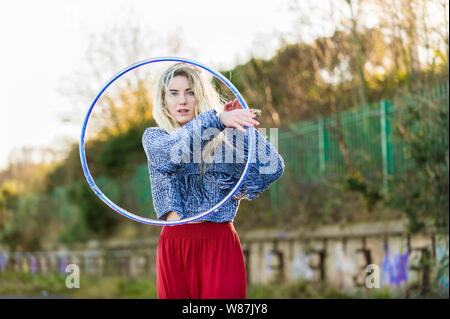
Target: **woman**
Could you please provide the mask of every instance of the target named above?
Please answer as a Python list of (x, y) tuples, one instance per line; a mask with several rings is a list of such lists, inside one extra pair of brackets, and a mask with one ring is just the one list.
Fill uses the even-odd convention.
[[(236, 184), (242, 174), (248, 155), (248, 127), (258, 125), (254, 112), (245, 110), (235, 101), (222, 105), (219, 96), (209, 81), (203, 79), (198, 68), (182, 63), (177, 63), (166, 70), (160, 78), (154, 93), (153, 115), (159, 127), (146, 128), (142, 141), (147, 157), (154, 206), (158, 219), (170, 221), (191, 217), (210, 209), (224, 198)], [(254, 160), (245, 181), (231, 199), (218, 210), (193, 222), (172, 226), (163, 226), (159, 240), (157, 256), (157, 286), (158, 298), (193, 299), (242, 299), (246, 297), (246, 276), (242, 249), (233, 222), (240, 200), (245, 199), (251, 200), (255, 198), (281, 176), (284, 170), (284, 161), (273, 147), (255, 130), (256, 138)], [(259, 149), (265, 155), (271, 154), (267, 163), (262, 163)]]

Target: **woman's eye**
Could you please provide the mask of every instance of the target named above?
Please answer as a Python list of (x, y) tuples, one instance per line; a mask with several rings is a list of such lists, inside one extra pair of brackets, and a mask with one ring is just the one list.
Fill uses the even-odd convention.
[(187, 95), (194, 96), (194, 92), (192, 91), (190, 91), (186, 93), (189, 94)]
[(171, 92), (170, 94), (171, 96), (175, 96), (178, 94), (175, 92)]

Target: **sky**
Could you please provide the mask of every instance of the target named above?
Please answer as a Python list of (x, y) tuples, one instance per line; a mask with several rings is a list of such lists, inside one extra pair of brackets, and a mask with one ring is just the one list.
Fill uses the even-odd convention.
[[(12, 1), (0, 0), (0, 163), (0, 170), (5, 168), (11, 151), (24, 147), (40, 148), (45, 147), (56, 150), (63, 155), (73, 143), (78, 143), (84, 118), (96, 93), (83, 105), (75, 105), (74, 100), (67, 92), (61, 92), (61, 83), (70, 79), (80, 81), (80, 87), (87, 82), (98, 92), (114, 74), (135, 62), (150, 58), (174, 55), (164, 43), (176, 34), (182, 42), (182, 47), (177, 55), (197, 61), (214, 69), (230, 69), (240, 63), (245, 63), (251, 55), (269, 59), (281, 45), (282, 38), (288, 42), (310, 41), (316, 36), (330, 35), (336, 23), (330, 13), (329, 4), (337, 5), (345, 2), (305, 0), (230, 0), (224, 1), (190, 0), (162, 0), (156, 1), (134, 0), (18, 0)], [(121, 60), (120, 66), (108, 66), (108, 61), (95, 61), (101, 71), (100, 80), (77, 78), (76, 73), (86, 67), (90, 39), (122, 29), (131, 20), (157, 42), (137, 60)], [(376, 20), (371, 19), (369, 7), (364, 21), (367, 26), (376, 24)], [(339, 8), (343, 15), (348, 16), (347, 6)], [(63, 121), (61, 117), (70, 117), (76, 114), (69, 122)], [(305, 24), (310, 26), (309, 31), (302, 28)], [(298, 10), (291, 9), (293, 3)]]
[[(71, 108), (69, 99), (57, 89), (63, 79), (70, 78), (85, 62), (89, 38), (110, 31), (114, 25), (121, 25), (131, 18), (141, 26), (158, 34), (158, 38), (162, 39), (178, 33), (182, 34), (182, 43), (191, 50), (180, 51), (179, 57), (184, 53), (190, 58), (216, 69), (233, 66), (249, 57), (251, 53), (264, 57), (270, 57), (279, 46), (279, 34), (287, 35), (293, 26), (295, 15), (288, 10), (288, 3), (270, 0), (184, 1), (173, 0), (157, 1), (99, 0), (60, 1), (46, 0), (19, 0), (15, 1), (0, 1), (0, 67), (2, 74), (0, 78), (0, 169), (4, 169), (11, 151), (23, 146), (36, 147), (49, 147), (56, 150), (65, 150), (70, 141), (77, 141), (81, 132), (82, 123), (69, 124), (61, 120), (61, 110)], [(157, 56), (169, 56), (167, 48), (156, 48), (151, 52)], [(124, 61), (124, 65), (117, 71), (137, 61)], [(105, 74), (105, 80), (114, 74)], [(99, 83), (99, 91), (104, 83)], [(90, 105), (86, 105), (86, 113)]]

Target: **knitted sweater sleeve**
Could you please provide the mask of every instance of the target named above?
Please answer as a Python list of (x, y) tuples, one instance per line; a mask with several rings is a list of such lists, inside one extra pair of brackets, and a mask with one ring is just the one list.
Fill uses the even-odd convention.
[(184, 218), (184, 208), (176, 175), (172, 173), (168, 174), (164, 174), (155, 169), (149, 169), (151, 185), (152, 199), (157, 218), (166, 221), (168, 212), (175, 211), (180, 216), (180, 220)]
[[(142, 140), (143, 147), (147, 156), (153, 202), (156, 213), (158, 219), (166, 219), (166, 214), (171, 211), (175, 211), (179, 214), (181, 219), (185, 218), (182, 199), (180, 193), (180, 186), (177, 177), (177, 171), (181, 164), (181, 155), (192, 155), (193, 152), (200, 152), (206, 142), (212, 139), (225, 128), (218, 117), (216, 111), (213, 109), (199, 115), (179, 129), (169, 134), (161, 128), (147, 128), (143, 135)], [(204, 130), (214, 128), (207, 134), (203, 134)], [(190, 147), (193, 142), (194, 147)], [(198, 147), (194, 145), (197, 143)]]
[[(275, 147), (270, 143), (255, 129), (255, 147), (253, 150), (253, 157), (248, 174), (240, 188), (234, 196), (236, 199), (243, 199), (252, 200), (256, 198), (274, 182), (282, 176), (285, 166), (283, 158), (277, 151)], [(239, 175), (242, 174), (243, 169), (248, 158), (249, 138), (249, 129), (244, 133), (234, 129), (236, 138), (236, 148), (239, 155), (239, 150), (243, 150), (241, 158), (237, 155), (237, 160), (243, 164), (237, 164), (235, 168), (239, 170)]]
[(192, 156), (199, 156), (204, 145), (226, 128), (220, 120), (215, 110), (212, 109), (201, 114), (180, 128), (169, 134), (164, 130), (156, 127), (147, 128), (143, 136), (143, 146), (146, 152), (149, 163), (149, 167), (158, 170), (163, 173), (175, 173), (182, 163), (186, 163), (193, 162)]

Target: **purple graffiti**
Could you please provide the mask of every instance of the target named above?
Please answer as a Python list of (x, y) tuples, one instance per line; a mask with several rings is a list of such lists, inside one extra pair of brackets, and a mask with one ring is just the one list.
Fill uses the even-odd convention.
[(403, 282), (407, 281), (408, 275), (409, 257), (409, 253), (408, 249), (404, 254), (397, 253), (396, 251), (393, 255), (391, 260), (389, 252), (389, 247), (387, 247), (387, 251), (381, 263), (382, 273), (382, 283), (385, 285), (391, 285), (395, 284), (398, 285)]
[(30, 255), (28, 261), (29, 259), (29, 270), (31, 274), (36, 274), (38, 271), (37, 258), (32, 255)]
[(60, 272), (61, 274), (65, 274), (66, 272), (66, 268), (69, 262), (69, 258), (67, 257), (60, 257), (59, 260)]
[(4, 272), (6, 269), (7, 264), (9, 256), (6, 252), (4, 252), (0, 254), (0, 271)]

